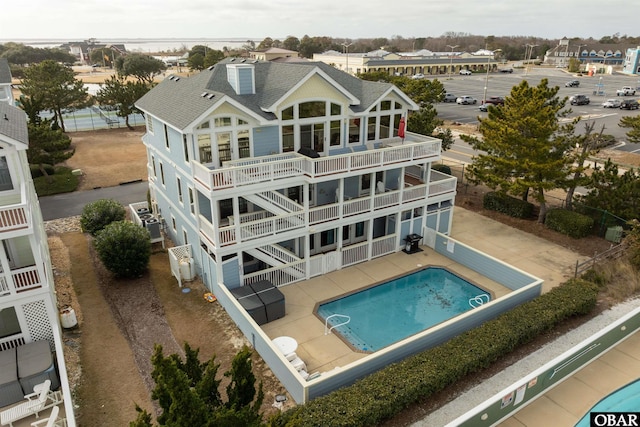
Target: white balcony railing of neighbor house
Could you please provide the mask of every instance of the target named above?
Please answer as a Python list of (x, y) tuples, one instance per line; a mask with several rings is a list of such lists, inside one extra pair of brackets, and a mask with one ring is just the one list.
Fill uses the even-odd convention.
[(13, 295), (19, 292), (26, 291), (30, 289), (38, 288), (42, 286), (40, 275), (36, 266), (29, 266), (16, 269), (10, 270), (8, 275), (3, 272), (0, 272), (0, 298), (4, 296)]
[[(27, 200), (26, 184), (22, 182), (20, 186), (19, 201), (18, 198), (18, 194), (14, 194), (16, 199), (15, 203), (3, 204), (0, 208), (0, 232), (6, 232), (30, 227), (30, 212)], [(10, 199), (14, 199), (12, 195)]]
[[(306, 218), (308, 225), (312, 225), (371, 212), (391, 207), (410, 203), (438, 195), (456, 192), (456, 177), (450, 177), (424, 184), (416, 185), (375, 195), (345, 200), (341, 203), (335, 203), (309, 208)], [(291, 230), (305, 226), (305, 214), (298, 212), (292, 214), (273, 216), (257, 220), (228, 225), (217, 229), (219, 246), (225, 246), (238, 243), (237, 237), (239, 232), (242, 241), (251, 240)], [(200, 216), (200, 232), (214, 247), (218, 245), (214, 240), (215, 232), (214, 226), (202, 216)], [(440, 174), (444, 177), (448, 176)]]
[(289, 177), (306, 176), (313, 179), (329, 175), (338, 179), (340, 174), (348, 174), (365, 169), (403, 163), (407, 165), (414, 163), (423, 163), (429, 159), (436, 160), (440, 157), (441, 145), (441, 140), (423, 142), (409, 142), (399, 145), (389, 146), (361, 151), (353, 153), (316, 158), (310, 158), (294, 152), (239, 160), (225, 163), (224, 167), (217, 169), (210, 169), (196, 161), (191, 162), (193, 178), (208, 191), (237, 188), (242, 186), (267, 182)]

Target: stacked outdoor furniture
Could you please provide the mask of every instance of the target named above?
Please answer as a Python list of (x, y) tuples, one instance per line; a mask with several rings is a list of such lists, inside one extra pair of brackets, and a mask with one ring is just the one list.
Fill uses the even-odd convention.
[(265, 280), (262, 280), (257, 282), (229, 290), (232, 294), (258, 325), (264, 324), (285, 316), (285, 298), (281, 291), (270, 282)]
[(27, 395), (34, 393), (34, 386), (49, 380), (52, 390), (58, 389), (60, 385), (49, 343), (46, 339), (21, 345), (16, 348), (0, 351), (0, 408), (21, 401)]

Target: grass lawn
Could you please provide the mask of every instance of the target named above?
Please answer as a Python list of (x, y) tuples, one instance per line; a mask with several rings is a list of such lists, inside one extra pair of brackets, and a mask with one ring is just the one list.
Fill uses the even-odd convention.
[(72, 192), (77, 189), (79, 182), (79, 177), (72, 174), (72, 169), (61, 166), (55, 168), (55, 174), (47, 176), (41, 176), (33, 179), (36, 192), (39, 197), (63, 193)]

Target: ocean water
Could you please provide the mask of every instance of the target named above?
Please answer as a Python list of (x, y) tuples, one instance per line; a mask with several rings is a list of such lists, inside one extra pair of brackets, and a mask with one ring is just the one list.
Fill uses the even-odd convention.
[[(212, 49), (221, 50), (226, 46), (230, 49), (239, 48), (246, 44), (251, 39), (237, 38), (201, 38), (179, 39), (121, 39), (116, 38), (112, 39), (98, 39), (94, 42), (101, 44), (124, 44), (127, 51), (150, 53), (166, 52), (170, 53), (184, 48), (189, 49), (196, 45), (205, 45)], [(14, 42), (37, 48), (47, 48), (58, 47), (65, 43), (85, 41), (81, 39), (0, 39), (0, 44), (4, 44), (8, 42)], [(253, 40), (256, 46), (263, 40)]]

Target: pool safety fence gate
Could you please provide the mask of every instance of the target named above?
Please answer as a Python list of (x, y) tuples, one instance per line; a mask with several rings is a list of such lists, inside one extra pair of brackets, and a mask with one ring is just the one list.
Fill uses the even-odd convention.
[(450, 422), (446, 427), (481, 426), (493, 426), (511, 416), (584, 367), (635, 333), (640, 329), (640, 308), (637, 308), (595, 335), (585, 340), (530, 374), (519, 380), (461, 416)]

